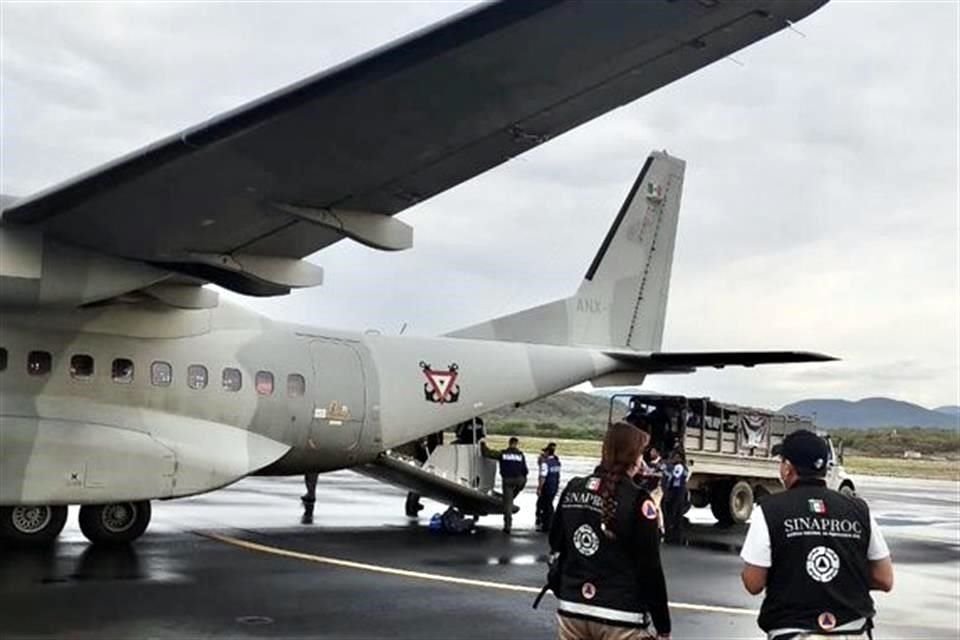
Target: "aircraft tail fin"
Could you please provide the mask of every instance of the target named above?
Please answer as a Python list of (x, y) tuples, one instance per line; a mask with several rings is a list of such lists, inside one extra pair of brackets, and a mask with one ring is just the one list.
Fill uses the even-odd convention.
[(684, 161), (661, 152), (653, 152), (646, 161), (577, 291), (573, 296), (456, 331), (448, 335), (454, 337), (561, 345), (655, 351), (659, 349), (662, 339), (685, 166)]

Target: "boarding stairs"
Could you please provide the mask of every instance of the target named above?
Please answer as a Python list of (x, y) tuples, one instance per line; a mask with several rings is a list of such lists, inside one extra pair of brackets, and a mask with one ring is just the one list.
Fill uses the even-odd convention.
[(439, 444), (429, 455), (426, 461), (422, 463), (410, 455), (394, 450), (386, 450), (373, 462), (353, 469), (361, 474), (456, 508), (466, 515), (479, 516), (502, 513), (502, 495), (494, 489), (497, 471), (497, 465), (495, 461), (482, 456), (480, 444)]

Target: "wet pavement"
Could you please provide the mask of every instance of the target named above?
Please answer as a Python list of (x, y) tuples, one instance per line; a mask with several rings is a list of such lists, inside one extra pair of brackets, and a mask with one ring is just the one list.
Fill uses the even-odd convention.
[[(529, 607), (543, 580), (544, 536), (533, 531), (534, 493), (529, 488), (520, 498), (513, 536), (502, 535), (500, 517), (485, 517), (473, 535), (447, 536), (431, 533), (426, 526), (429, 516), (443, 508), (428, 501), (418, 521), (403, 516), (404, 493), (348, 471), (320, 476), (315, 525), (299, 525), (301, 484), (298, 478), (251, 478), (212, 494), (154, 505), (154, 519), (148, 532), (133, 548), (109, 551), (87, 545), (75, 524), (75, 511), (58, 545), (44, 554), (5, 549), (0, 552), (0, 637), (113, 638), (303, 637), (334, 638), (554, 638), (554, 602), (549, 596), (536, 612)], [(877, 595), (877, 638), (957, 638), (960, 620), (960, 490), (957, 483), (857, 477), (860, 493), (868, 500), (887, 537), (897, 566), (895, 592)], [(663, 549), (676, 638), (759, 638), (754, 616), (760, 600), (745, 593), (739, 583), (741, 528), (717, 529), (708, 510), (694, 509), (689, 546), (668, 546)], [(579, 472), (589, 467), (586, 462), (568, 462), (566, 471)]]

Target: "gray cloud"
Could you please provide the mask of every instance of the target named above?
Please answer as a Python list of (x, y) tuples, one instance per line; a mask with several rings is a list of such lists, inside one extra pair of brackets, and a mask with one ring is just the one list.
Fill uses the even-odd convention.
[[(327, 269), (327, 285), (280, 299), (243, 302), (269, 315), (329, 326), (398, 330), (405, 321), (412, 333), (433, 334), (568, 294), (576, 287), (649, 149), (662, 147), (689, 161), (664, 346), (670, 349), (806, 348), (838, 354), (842, 363), (715, 372), (651, 379), (651, 387), (775, 407), (809, 395), (855, 398), (886, 394), (931, 405), (958, 403), (960, 276), (958, 272), (958, 5), (954, 3), (834, 2), (798, 25), (806, 38), (786, 31), (735, 55), (743, 66), (724, 60), (402, 214), (416, 229), (416, 249), (400, 254), (381, 254), (344, 242), (312, 258)], [(2, 4), (2, 192), (30, 193), (462, 9), (464, 3), (300, 3), (296, 4)]]

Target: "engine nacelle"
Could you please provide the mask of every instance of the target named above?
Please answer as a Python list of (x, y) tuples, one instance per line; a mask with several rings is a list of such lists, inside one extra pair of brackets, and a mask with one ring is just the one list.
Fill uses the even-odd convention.
[(62, 244), (45, 237), (38, 231), (0, 226), (0, 307), (46, 306), (55, 307), (73, 307), (107, 299), (153, 285), (169, 277), (171, 273), (140, 262), (125, 260)]

